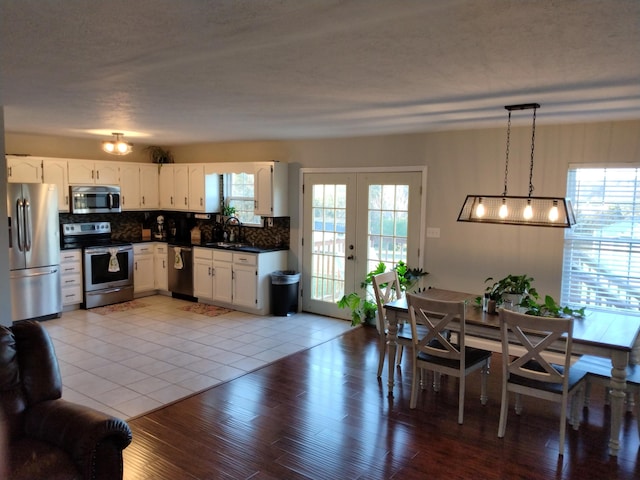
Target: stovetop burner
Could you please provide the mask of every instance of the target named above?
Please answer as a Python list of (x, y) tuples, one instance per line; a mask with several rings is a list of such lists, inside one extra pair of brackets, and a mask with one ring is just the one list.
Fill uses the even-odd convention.
[(110, 222), (86, 222), (84, 223), (61, 224), (61, 243), (62, 247), (67, 249), (76, 248), (99, 247), (130, 245), (130, 242), (125, 242), (111, 239), (111, 227)]

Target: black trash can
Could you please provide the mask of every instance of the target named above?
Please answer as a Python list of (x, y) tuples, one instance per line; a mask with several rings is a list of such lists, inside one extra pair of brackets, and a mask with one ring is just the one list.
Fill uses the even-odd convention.
[(289, 313), (296, 313), (298, 309), (298, 294), (300, 274), (290, 270), (284, 271), (275, 271), (271, 273), (272, 284), (271, 289), (271, 304), (273, 314), (277, 316), (288, 316)]

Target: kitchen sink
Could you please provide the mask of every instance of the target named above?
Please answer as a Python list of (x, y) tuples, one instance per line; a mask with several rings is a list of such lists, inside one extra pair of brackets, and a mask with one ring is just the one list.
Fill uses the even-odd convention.
[(206, 245), (209, 246), (213, 246), (223, 248), (228, 248), (232, 249), (235, 248), (239, 248), (248, 246), (249, 245), (244, 243), (220, 242), (213, 242)]

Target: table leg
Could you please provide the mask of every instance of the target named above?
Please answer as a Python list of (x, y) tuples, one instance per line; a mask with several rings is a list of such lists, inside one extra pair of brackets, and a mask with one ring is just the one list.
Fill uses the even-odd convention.
[(629, 359), (629, 355), (627, 352), (615, 351), (612, 356), (612, 367), (610, 383), (611, 391), (610, 407), (611, 417), (611, 428), (609, 444), (609, 452), (611, 456), (617, 456), (620, 446), (620, 432), (622, 419), (624, 411), (624, 404), (626, 388), (626, 369)]
[(397, 342), (398, 320), (395, 312), (391, 312), (387, 311), (388, 329), (388, 396), (393, 397), (394, 380), (395, 372), (395, 365), (397, 353)]

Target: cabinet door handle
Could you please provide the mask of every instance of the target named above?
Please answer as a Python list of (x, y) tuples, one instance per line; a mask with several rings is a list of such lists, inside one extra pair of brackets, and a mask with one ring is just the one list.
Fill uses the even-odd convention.
[(142, 205), (145, 205), (146, 203), (145, 198), (146, 197), (142, 196)]

